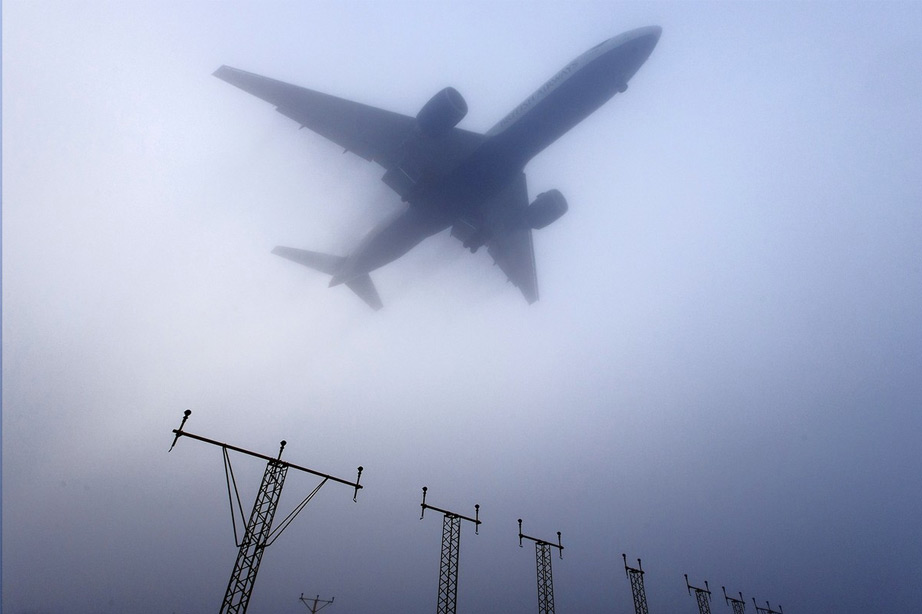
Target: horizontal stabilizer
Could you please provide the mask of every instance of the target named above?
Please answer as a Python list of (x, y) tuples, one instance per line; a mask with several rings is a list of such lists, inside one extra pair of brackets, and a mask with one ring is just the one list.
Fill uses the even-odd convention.
[[(281, 246), (273, 248), (272, 253), (331, 276), (336, 274), (346, 260), (345, 257), (338, 256)], [(350, 279), (344, 283), (348, 287), (374, 310), (380, 310), (383, 306), (377, 291), (369, 275), (365, 274)]]
[(343, 257), (287, 247), (281, 246), (277, 246), (272, 251), (272, 253), (318, 271), (330, 275), (334, 275), (342, 265), (346, 259)]

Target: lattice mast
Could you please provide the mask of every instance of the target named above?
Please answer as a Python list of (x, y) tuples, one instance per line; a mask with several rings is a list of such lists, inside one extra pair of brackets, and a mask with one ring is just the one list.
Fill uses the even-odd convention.
[(425, 511), (429, 509), (443, 514), (443, 523), (437, 605), (437, 614), (455, 614), (457, 605), (457, 597), (460, 539), (461, 521), (466, 520), (475, 524), (475, 534), (479, 534), (479, 504), (475, 504), (475, 517), (471, 518), (457, 513), (435, 507), (426, 503), (427, 487), (422, 487), (421, 520), (423, 519)]
[(642, 569), (641, 559), (638, 558), (638, 568), (629, 567), (626, 562), (626, 554), (623, 553), (624, 566), (626, 574), (630, 581), (634, 606), (635, 614), (649, 614), (643, 578), (644, 572)]
[(538, 614), (554, 614), (555, 609), (551, 558), (551, 548), (557, 548), (561, 559), (563, 547), (561, 540), (561, 532), (557, 532), (558, 540), (557, 544), (529, 536), (522, 533), (522, 519), (518, 519), (520, 548), (523, 546), (522, 542), (524, 538), (536, 543), (536, 558), (538, 601)]
[(709, 589), (708, 583), (705, 579), (705, 587), (704, 589), (690, 585), (688, 581), (688, 575), (685, 573), (685, 579), (689, 595), (694, 591), (698, 606), (699, 614), (711, 614), (710, 609), (711, 593)]
[(756, 602), (755, 598), (753, 596), (753, 603), (756, 609), (756, 614), (784, 614), (779, 604), (779, 610), (776, 611), (772, 609), (768, 601), (766, 601), (766, 607), (764, 608), (760, 607)]
[(739, 599), (728, 597), (725, 587), (721, 586), (723, 591), (726, 603), (731, 606), (733, 610), (733, 614), (745, 614), (745, 601), (743, 600), (743, 596), (741, 592), (739, 592)]
[[(275, 458), (183, 431), (183, 427), (191, 414), (191, 410), (185, 410), (180, 427), (172, 431), (175, 435), (170, 451), (181, 437), (187, 437), (221, 447), (224, 459), (225, 474), (235, 540), (239, 550), (220, 610), (220, 614), (245, 614), (248, 606), (263, 554), (266, 548), (273, 543), (328, 480), (354, 487), (353, 501), (357, 499), (358, 490), (362, 488), (359, 482), (363, 468), (359, 467), (356, 481), (352, 482), (280, 460), (286, 441), (281, 441), (278, 454)], [(237, 518), (234, 507), (235, 497), (241, 522), (243, 524), (243, 511), (230, 460), (229, 450), (267, 460), (267, 465), (249, 519), (246, 523), (243, 538), (237, 539)], [(283, 520), (275, 530), (271, 529), (286, 476), (290, 468), (323, 478), (319, 485), (298, 504)]]
[(318, 594), (313, 598), (306, 598), (302, 592), (299, 600), (307, 607), (312, 614), (315, 614), (327, 606), (332, 604), (335, 598), (335, 597), (328, 600), (321, 600)]

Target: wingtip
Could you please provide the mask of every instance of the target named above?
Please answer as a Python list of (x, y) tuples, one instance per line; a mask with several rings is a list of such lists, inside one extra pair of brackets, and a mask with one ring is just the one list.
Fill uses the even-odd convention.
[(221, 65), (211, 74), (220, 79), (225, 80), (229, 80), (226, 78), (235, 73), (243, 72), (227, 65)]

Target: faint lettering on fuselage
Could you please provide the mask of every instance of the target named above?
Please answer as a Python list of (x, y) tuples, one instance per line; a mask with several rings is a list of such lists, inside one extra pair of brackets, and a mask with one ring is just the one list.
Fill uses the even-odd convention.
[(571, 62), (555, 75), (499, 122), (488, 134), (494, 134), (504, 129), (526, 111), (533, 106), (536, 101), (542, 98), (549, 92), (555, 88), (568, 77), (576, 69), (580, 62), (578, 59)]

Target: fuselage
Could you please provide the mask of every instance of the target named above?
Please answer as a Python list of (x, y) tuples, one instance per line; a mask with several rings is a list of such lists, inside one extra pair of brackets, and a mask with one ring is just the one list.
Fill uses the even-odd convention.
[(330, 282), (334, 285), (376, 269), (400, 257), (424, 239), (445, 229), (462, 217), (476, 217), (477, 210), (521, 174), (528, 161), (601, 106), (615, 94), (625, 90), (628, 82), (647, 59), (657, 43), (661, 33), (661, 27), (651, 26), (629, 31), (600, 43), (569, 63), (487, 132), (483, 143), (454, 169), (421, 188), (409, 201), (409, 207), (404, 214), (380, 226), (367, 236)]

